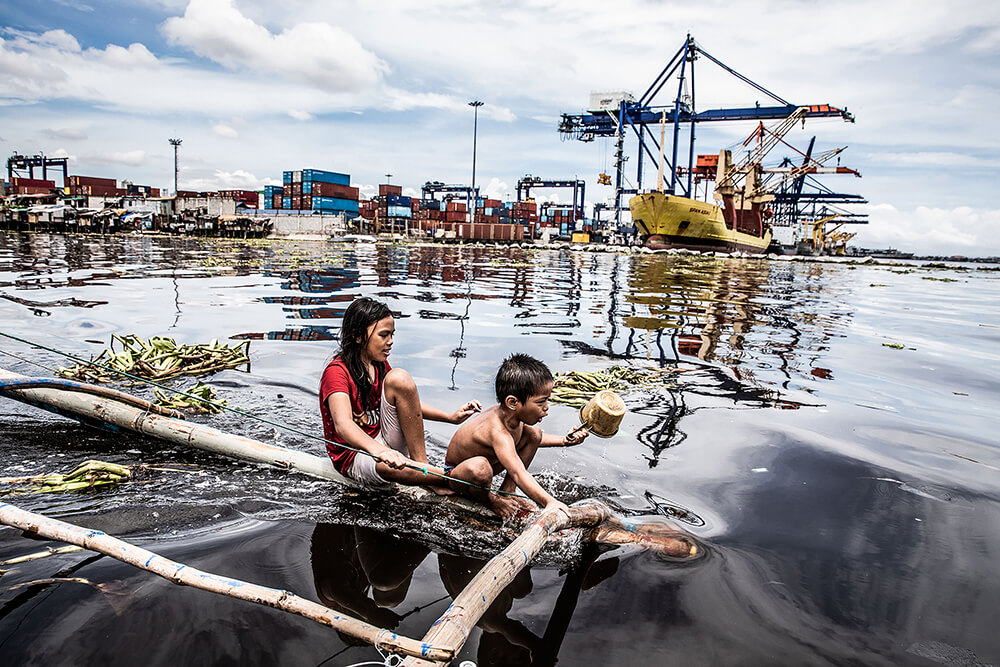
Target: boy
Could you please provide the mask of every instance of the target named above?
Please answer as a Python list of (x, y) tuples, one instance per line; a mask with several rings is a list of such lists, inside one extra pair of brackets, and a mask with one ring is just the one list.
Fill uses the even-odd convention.
[(469, 494), (485, 502), (505, 520), (521, 510), (535, 509), (524, 498), (485, 490), (490, 488), (494, 474), (507, 470), (499, 491), (510, 493), (518, 488), (544, 509), (555, 508), (566, 511), (567, 507), (545, 491), (527, 470), (538, 448), (548, 446), (568, 446), (580, 443), (589, 433), (585, 430), (566, 436), (545, 435), (536, 425), (548, 413), (548, 402), (553, 386), (553, 376), (545, 364), (525, 354), (513, 354), (504, 361), (497, 372), (495, 387), (498, 403), (462, 425), (451, 438), (445, 460), (445, 472), (454, 478), (475, 484), (478, 488), (455, 482), (450, 487), (457, 492)]

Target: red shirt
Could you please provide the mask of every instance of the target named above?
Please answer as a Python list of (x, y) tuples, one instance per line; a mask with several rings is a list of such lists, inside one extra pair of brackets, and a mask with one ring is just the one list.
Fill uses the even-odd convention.
[(373, 384), (370, 403), (373, 407), (367, 411), (362, 410), (359, 391), (346, 366), (342, 359), (338, 357), (328, 364), (322, 375), (319, 394), (320, 406), (327, 451), (336, 469), (342, 474), (351, 467), (357, 452), (340, 446), (334, 443), (356, 447), (346, 441), (336, 432), (328, 404), (328, 396), (338, 392), (347, 394), (350, 399), (353, 420), (369, 437), (376, 438), (382, 429), (380, 419), (383, 379), (390, 369), (388, 362), (384, 363), (384, 370), (379, 371), (378, 365), (375, 366), (376, 378)]

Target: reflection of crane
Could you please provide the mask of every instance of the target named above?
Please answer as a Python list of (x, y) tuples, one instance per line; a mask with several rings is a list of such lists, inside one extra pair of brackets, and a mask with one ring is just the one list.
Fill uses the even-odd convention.
[[(638, 101), (623, 93), (609, 95), (596, 101), (599, 108), (592, 108), (581, 114), (563, 114), (558, 129), (563, 135), (582, 141), (591, 141), (597, 136), (616, 137), (614, 200), (615, 222), (619, 223), (623, 197), (642, 191), (643, 162), (646, 157), (656, 163), (660, 147), (655, 136), (645, 128), (659, 122), (665, 112), (672, 129), (672, 149), (667, 156), (665, 173), (670, 172), (669, 184), (664, 187), (667, 193), (692, 197), (692, 168), (694, 160), (695, 124), (699, 122), (784, 119), (800, 108), (766, 89), (721, 62), (705, 51), (688, 35), (683, 44)], [(697, 111), (694, 80), (695, 62), (702, 56), (775, 102), (771, 105)], [(624, 166), (627, 158), (624, 154), (624, 135), (630, 128), (638, 141), (635, 187), (625, 188)], [(803, 107), (802, 118), (838, 117), (853, 123), (853, 116), (844, 109), (824, 104)], [(653, 100), (675, 74), (677, 79), (676, 97), (669, 105), (652, 107)], [(681, 144), (681, 124), (688, 124), (687, 169), (688, 177), (686, 183), (678, 178)]]
[(530, 192), (532, 188), (573, 188), (573, 207), (577, 214), (577, 219), (584, 220), (584, 208), (585, 182), (581, 180), (548, 180), (528, 174), (519, 180), (517, 186), (517, 201), (524, 201), (530, 198)]

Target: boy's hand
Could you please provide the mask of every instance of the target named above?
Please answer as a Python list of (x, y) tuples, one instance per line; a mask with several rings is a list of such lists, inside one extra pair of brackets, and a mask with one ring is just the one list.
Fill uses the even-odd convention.
[(581, 443), (589, 434), (589, 430), (585, 428), (572, 431), (564, 437), (564, 446), (572, 446)]
[(391, 448), (387, 448), (379, 453), (377, 459), (392, 468), (397, 469), (401, 469), (405, 468), (409, 461), (403, 454)]
[(481, 404), (476, 400), (471, 400), (450, 415), (450, 423), (456, 424), (460, 424), (476, 413), (482, 410)]

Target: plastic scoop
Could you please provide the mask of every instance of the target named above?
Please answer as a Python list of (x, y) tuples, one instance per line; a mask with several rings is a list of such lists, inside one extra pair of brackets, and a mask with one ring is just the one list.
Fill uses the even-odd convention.
[(580, 410), (580, 417), (582, 424), (573, 430), (570, 435), (574, 434), (582, 429), (587, 428), (589, 432), (599, 437), (606, 438), (614, 436), (618, 431), (626, 410), (624, 402), (617, 393), (605, 390), (594, 395)]

